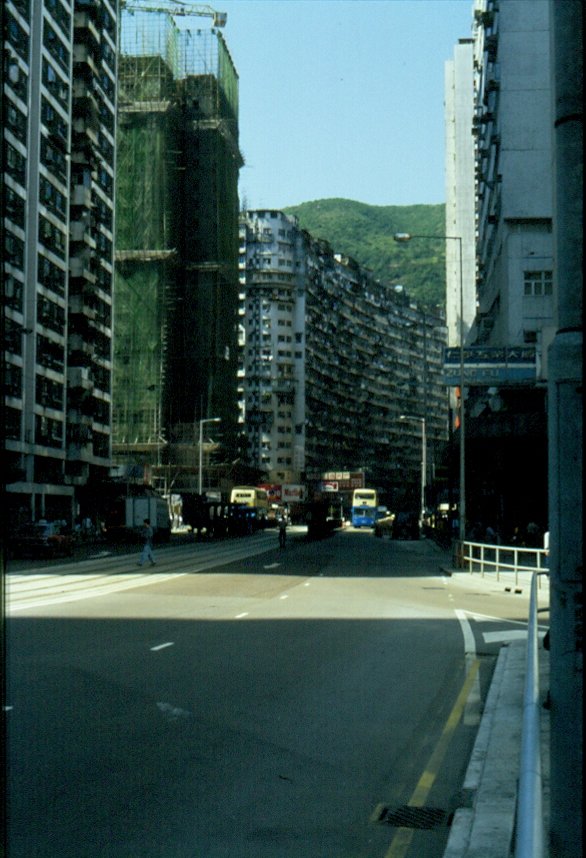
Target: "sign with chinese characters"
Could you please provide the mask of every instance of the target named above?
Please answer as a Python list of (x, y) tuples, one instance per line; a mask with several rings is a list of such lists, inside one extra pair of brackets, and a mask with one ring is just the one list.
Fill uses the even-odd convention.
[(472, 346), (463, 348), (446, 348), (444, 354), (443, 383), (448, 386), (460, 386), (462, 380), (468, 386), (495, 386), (511, 384), (535, 384), (537, 375), (536, 351), (534, 347), (521, 346), (517, 347), (493, 347)]

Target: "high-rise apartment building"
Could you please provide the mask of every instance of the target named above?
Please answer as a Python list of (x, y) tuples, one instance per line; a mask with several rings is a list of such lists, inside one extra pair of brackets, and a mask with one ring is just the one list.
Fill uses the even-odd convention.
[(429, 474), (438, 466), (447, 432), (447, 402), (441, 374), (446, 332), (444, 319), (416, 308), (404, 293), (382, 285), (352, 259), (335, 252), (330, 245), (299, 228), (296, 218), (279, 211), (248, 211), (241, 216), (240, 251), (242, 309), (241, 322), (241, 415), (248, 443), (249, 463), (264, 471), (270, 483), (295, 483), (318, 478), (322, 472), (364, 471), (369, 484), (383, 488), (390, 501), (406, 502), (405, 488), (418, 498), (421, 465), (422, 419), (427, 431)]
[(504, 4), (483, 0), (476, 5), (474, 38), (476, 98), (474, 124), (476, 141), (478, 293), (478, 311), (475, 329), (475, 342), (488, 345), (532, 346), (542, 365), (553, 327), (552, 266), (552, 214), (553, 204), (549, 2), (538, 0), (529, 6), (521, 0), (508, 0)]
[(5, 480), (10, 524), (44, 517), (72, 519), (82, 510), (84, 489), (107, 472), (110, 462), (113, 234), (116, 91), (117, 7), (111, 0), (8, 0), (5, 7), (3, 96), (5, 116), (3, 132), (4, 238), (4, 356)]
[[(547, 374), (547, 348), (554, 331), (552, 220), (552, 112), (550, 70), (550, 4), (545, 0), (527, 3), (522, 0), (479, 0), (474, 4), (473, 45), (464, 40), (466, 50), (473, 49), (474, 110), (469, 129), (475, 142), (474, 160), (475, 212), (463, 211), (469, 229), (476, 231), (476, 317), (466, 340), (465, 368), (467, 521), (470, 527), (490, 524), (499, 530), (503, 539), (510, 537), (515, 527), (524, 528), (530, 520), (547, 529), (547, 438), (545, 390)], [(456, 172), (466, 193), (472, 179), (468, 138), (448, 150), (447, 173)]]
[[(168, 13), (122, 10), (119, 95), (114, 411), (114, 460), (124, 466), (141, 466), (163, 488), (159, 477), (172, 464), (184, 470), (181, 486), (186, 493), (197, 488), (198, 424), (201, 419), (220, 418), (223, 445), (228, 455), (237, 438), (238, 220), (238, 175), (242, 162), (238, 146), (238, 77), (224, 40), (217, 27), (205, 28), (197, 17), (183, 19), (182, 27)], [(208, 14), (209, 7), (203, 7), (193, 16)]]
[(466, 340), (476, 315), (476, 245), (474, 160), (475, 149), (472, 125), (474, 110), (473, 39), (460, 39), (454, 50), (453, 58), (445, 63), (445, 118), (446, 140), (445, 166), (446, 192), (445, 234), (452, 238), (446, 241), (446, 319), (448, 331), (448, 345), (452, 347), (459, 346), (461, 339)]

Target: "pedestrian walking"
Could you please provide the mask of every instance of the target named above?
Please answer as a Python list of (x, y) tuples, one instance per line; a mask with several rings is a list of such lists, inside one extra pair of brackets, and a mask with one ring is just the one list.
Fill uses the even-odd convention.
[(154, 531), (151, 526), (150, 519), (146, 518), (142, 529), (141, 530), (141, 534), (143, 541), (143, 548), (137, 566), (143, 566), (148, 559), (152, 565), (156, 565), (152, 548)]
[(286, 543), (286, 534), (287, 520), (285, 515), (282, 515), (279, 520), (278, 528), (279, 532), (279, 544), (280, 548), (284, 548)]

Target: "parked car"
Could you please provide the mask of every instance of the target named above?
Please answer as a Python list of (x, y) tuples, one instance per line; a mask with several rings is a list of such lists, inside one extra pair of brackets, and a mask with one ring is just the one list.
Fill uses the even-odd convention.
[(17, 530), (12, 543), (14, 552), (17, 556), (45, 557), (72, 556), (74, 548), (74, 538), (69, 528), (60, 522), (41, 522), (25, 525)]
[(393, 538), (397, 539), (418, 540), (420, 537), (419, 514), (414, 511), (404, 511), (398, 513), (393, 524)]
[(392, 538), (395, 515), (393, 514), (388, 514), (376, 520), (374, 527), (374, 536), (381, 538), (386, 535)]

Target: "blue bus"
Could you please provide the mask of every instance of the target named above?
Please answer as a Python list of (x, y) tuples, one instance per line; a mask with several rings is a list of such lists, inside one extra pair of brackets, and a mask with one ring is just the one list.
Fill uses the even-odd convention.
[(374, 527), (377, 517), (378, 503), (377, 490), (364, 488), (362, 489), (355, 489), (352, 496), (351, 521), (352, 526), (359, 528), (363, 526), (368, 527)]

